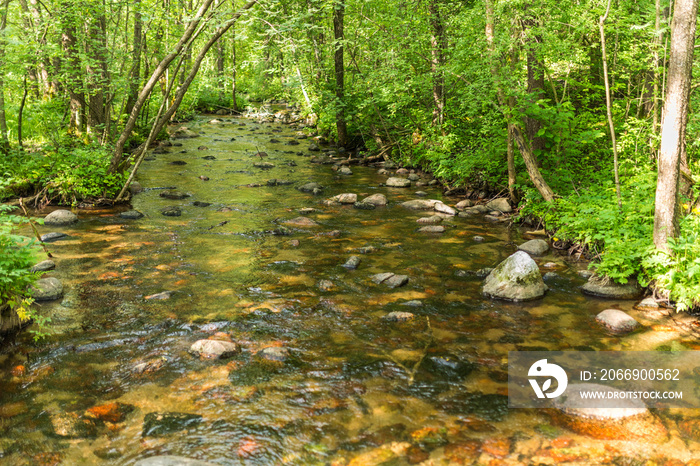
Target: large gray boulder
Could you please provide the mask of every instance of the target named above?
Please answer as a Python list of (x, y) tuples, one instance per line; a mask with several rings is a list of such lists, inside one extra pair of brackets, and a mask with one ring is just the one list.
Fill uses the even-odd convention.
[(457, 211), (453, 208), (447, 205), (440, 201), (436, 201), (433, 208), (437, 212), (444, 214), (453, 216), (457, 215)]
[(549, 245), (545, 240), (539, 239), (534, 239), (521, 244), (518, 249), (526, 252), (531, 255), (537, 256), (545, 254), (549, 249)]
[(602, 277), (594, 274), (581, 288), (582, 292), (585, 294), (604, 298), (615, 299), (634, 299), (640, 297), (643, 291), (636, 279), (630, 278), (626, 284), (619, 284), (606, 277)]
[(386, 186), (393, 187), (410, 187), (411, 185), (411, 181), (405, 178), (393, 177), (389, 177), (386, 182)]
[(543, 280), (537, 265), (529, 255), (522, 251), (518, 251), (509, 257), (495, 268), (486, 278), (484, 282), (483, 293), (488, 297), (517, 301), (525, 301), (539, 298), (543, 296), (547, 288)]
[(37, 301), (49, 301), (61, 298), (63, 295), (63, 286), (60, 280), (53, 277), (38, 279), (37, 281), (31, 288), (31, 296)]
[(507, 198), (498, 198), (486, 203), (486, 207), (491, 210), (499, 211), (503, 213), (509, 213), (513, 211)]
[(417, 210), (433, 210), (435, 205), (438, 201), (432, 200), (418, 199), (414, 199), (416, 200), (411, 200), (403, 202), (401, 206), (408, 209)]
[(381, 194), (374, 194), (365, 198), (361, 201), (363, 203), (376, 205), (374, 206), (383, 206), (387, 205), (387, 199), (385, 195)]
[(69, 225), (74, 223), (78, 221), (77, 215), (67, 210), (59, 209), (47, 215), (44, 219), (44, 225), (59, 226)]

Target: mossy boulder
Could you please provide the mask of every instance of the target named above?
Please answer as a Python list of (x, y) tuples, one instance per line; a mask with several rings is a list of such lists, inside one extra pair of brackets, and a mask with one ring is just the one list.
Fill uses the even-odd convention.
[(522, 251), (518, 251), (509, 257), (495, 268), (486, 278), (484, 282), (483, 293), (489, 297), (514, 301), (524, 301), (536, 299), (543, 296), (547, 288), (543, 280), (537, 265), (529, 255)]

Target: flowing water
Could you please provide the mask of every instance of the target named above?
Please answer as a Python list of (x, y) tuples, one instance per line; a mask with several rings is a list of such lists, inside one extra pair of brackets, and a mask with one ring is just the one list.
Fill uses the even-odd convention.
[[(474, 217), (445, 219), (446, 232), (441, 235), (418, 233), (416, 220), (427, 213), (407, 210), (397, 204), (415, 197), (416, 188), (380, 187), (387, 177), (371, 167), (352, 166), (352, 176), (339, 176), (327, 164), (310, 163), (309, 139), (290, 146), (296, 132), (286, 126), (228, 117), (216, 125), (203, 116), (186, 126), (202, 134), (145, 161), (137, 179), (147, 190), (133, 197), (132, 206), (146, 215), (137, 221), (118, 218), (116, 210), (81, 211), (78, 225), (57, 229), (71, 236), (50, 246), (58, 268), (48, 274), (64, 280), (65, 298), (40, 307), (52, 320), (53, 334), (38, 344), (25, 332), (0, 355), (0, 464), (130, 464), (151, 455), (179, 455), (220, 464), (349, 464), (406, 464), (424, 461), (485, 464), (500, 457), (504, 464), (572, 462), (630, 464), (631, 459), (670, 457), (686, 462), (698, 455), (698, 444), (673, 430), (666, 444), (592, 440), (556, 426), (543, 412), (507, 409), (507, 352), (515, 350), (588, 350), (651, 349), (666, 344), (692, 346), (676, 329), (656, 327), (625, 337), (612, 336), (595, 323), (594, 315), (610, 306), (626, 310), (646, 324), (645, 315), (632, 309), (633, 302), (596, 300), (580, 294), (582, 264), (553, 252), (537, 261), (541, 265), (553, 261), (557, 275), (543, 300), (516, 304), (482, 298), (477, 270), (495, 266), (527, 238), (523, 229)], [(229, 359), (204, 361), (187, 353), (193, 342), (211, 337), (238, 342), (243, 352)], [(344, 192), (386, 195), (390, 205), (372, 210), (322, 205), (322, 200)], [(408, 275), (409, 284), (393, 290), (369, 278), (382, 271)], [(466, 378), (428, 362), (444, 356), (475, 368)], [(319, 225), (301, 228), (282, 224), (309, 208), (316, 210), (305, 214)], [(411, 312), (417, 317), (404, 323), (382, 319), (391, 311)], [(322, 196), (301, 192), (296, 187), (312, 181), (325, 186)], [(179, 201), (160, 197), (167, 186), (191, 195)], [(118, 412), (103, 416), (90, 408), (118, 402)], [(453, 204), (459, 199), (443, 199), (440, 189), (426, 186), (427, 197)], [(356, 271), (341, 266), (352, 254), (362, 258)], [(180, 217), (163, 216), (162, 208), (181, 206)], [(261, 161), (275, 165), (268, 170), (254, 167)], [(661, 412), (668, 424), (679, 415)], [(262, 160), (254, 155), (260, 150), (270, 155)]]

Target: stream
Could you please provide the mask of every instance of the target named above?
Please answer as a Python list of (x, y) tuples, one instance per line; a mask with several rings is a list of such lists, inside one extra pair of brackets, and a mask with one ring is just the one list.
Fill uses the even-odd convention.
[[(461, 198), (443, 197), (441, 187), (427, 185), (430, 175), (420, 174), (426, 186), (402, 188), (383, 187), (388, 177), (375, 167), (351, 165), (352, 175), (341, 175), (331, 168), (348, 154), (332, 160), (321, 152), (308, 151), (313, 139), (297, 139), (298, 129), (278, 123), (261, 123), (245, 118), (201, 116), (185, 125), (200, 137), (171, 140), (175, 144), (148, 156), (137, 177), (144, 190), (132, 198), (132, 208), (145, 214), (141, 219), (124, 219), (118, 215), (129, 208), (78, 210), (79, 223), (68, 227), (39, 226), (41, 234), (56, 230), (70, 235), (48, 245), (58, 266), (47, 274), (64, 282), (64, 298), (38, 306), (52, 320), (50, 336), (37, 343), (24, 331), (0, 353), (0, 465), (96, 464), (129, 465), (151, 456), (175, 455), (223, 465), (388, 464), (635, 464), (652, 458), (663, 464), (685, 464), (700, 458), (700, 421), (691, 436), (675, 423), (696, 418), (698, 412), (657, 412), (670, 431), (664, 443), (592, 439), (556, 425), (545, 412), (507, 408), (507, 352), (518, 350), (651, 350), (667, 344), (676, 349), (699, 349), (695, 337), (633, 308), (636, 302), (586, 298), (579, 290), (587, 264), (553, 250), (536, 260), (543, 273), (554, 272), (545, 298), (520, 304), (483, 298), (478, 270), (496, 266), (529, 238), (525, 228), (476, 216), (444, 216), (445, 233), (422, 233), (416, 220), (432, 213), (406, 209), (398, 204), (417, 198), (416, 191), (454, 206)], [(609, 308), (623, 309), (643, 324), (645, 329), (626, 336), (613, 336), (595, 322), (596, 313)], [(202, 359), (187, 352), (195, 341), (210, 338), (235, 342), (242, 350), (228, 359)], [(386, 195), (389, 205), (370, 210), (322, 202), (341, 193)], [(383, 271), (408, 276), (408, 283), (395, 289), (371, 279)], [(318, 196), (296, 188), (312, 181), (324, 187)], [(410, 312), (414, 317), (399, 321), (385, 318), (390, 312)], [(166, 187), (188, 195), (182, 199), (165, 199)], [(352, 255), (361, 259), (356, 270), (342, 266)], [(180, 216), (164, 216), (162, 211), (177, 206)], [(285, 222), (302, 216), (313, 221)]]

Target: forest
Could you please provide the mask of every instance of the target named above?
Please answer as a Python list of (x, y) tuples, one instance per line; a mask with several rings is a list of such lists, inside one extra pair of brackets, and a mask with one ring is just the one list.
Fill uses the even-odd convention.
[[(448, 191), (477, 199), (506, 195), (519, 210), (515, 220), (544, 228), (560, 248), (591, 260), (596, 272), (622, 284), (633, 276), (683, 311), (700, 303), (700, 222), (695, 181), (700, 157), (700, 121), (694, 111), (698, 81), (692, 77), (697, 1), (568, 1), (424, 0), (403, 1), (349, 0), (262, 1), (178, 0), (117, 2), (106, 0), (3, 0), (0, 15), (0, 196), (7, 201), (23, 199), (24, 205), (96, 205), (125, 200), (122, 189), (147, 148), (167, 137), (167, 123), (185, 121), (200, 113), (234, 114), (255, 111), (268, 102), (284, 101), (296, 106), (321, 136), (350, 152), (432, 172)], [(10, 232), (23, 216), (8, 205), (2, 207), (2, 298), (21, 308), (23, 291), (33, 278), (27, 272), (31, 256)]]

